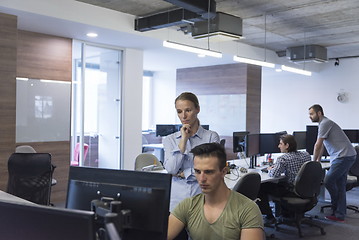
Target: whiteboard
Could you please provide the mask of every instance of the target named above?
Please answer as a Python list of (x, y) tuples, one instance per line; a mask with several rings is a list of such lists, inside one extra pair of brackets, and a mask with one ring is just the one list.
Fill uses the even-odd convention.
[(63, 81), (44, 80), (34, 79), (27, 79), (17, 78), (16, 83), (16, 142), (33, 142), (56, 141), (70, 141), (70, 115), (71, 83)]
[(198, 95), (200, 106), (200, 112), (198, 115), (199, 120), (202, 125), (209, 125), (209, 129), (217, 132), (221, 136), (232, 136), (234, 131), (244, 131), (246, 128), (246, 94), (236, 94), (234, 95)]

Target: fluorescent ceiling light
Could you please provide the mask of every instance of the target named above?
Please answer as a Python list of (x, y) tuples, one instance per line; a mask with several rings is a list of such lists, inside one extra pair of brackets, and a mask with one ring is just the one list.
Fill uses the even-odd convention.
[(90, 37), (94, 38), (98, 36), (98, 34), (93, 32), (90, 32), (86, 34), (89, 38)]
[(286, 71), (300, 74), (308, 76), (310, 76), (313, 74), (309, 71), (308, 71), (300, 69), (290, 67), (283, 65), (281, 67), (282, 70)]
[(26, 81), (30, 80), (28, 78), (18, 77), (16, 77), (16, 80)]
[(67, 84), (71, 84), (71, 82), (67, 81), (62, 81), (54, 80), (40, 79), (40, 82), (51, 83), (56, 83)]
[(263, 61), (255, 60), (241, 57), (235, 56), (233, 58), (234, 61), (241, 62), (249, 64), (257, 65), (265, 67), (274, 68), (275, 66), (275, 64)]
[(186, 45), (181, 44), (173, 42), (168, 41), (164, 41), (163, 44), (164, 47), (166, 47), (184, 51), (190, 52), (198, 54), (202, 54), (208, 56), (216, 57), (218, 58), (222, 58), (222, 53), (210, 50), (204, 49)]

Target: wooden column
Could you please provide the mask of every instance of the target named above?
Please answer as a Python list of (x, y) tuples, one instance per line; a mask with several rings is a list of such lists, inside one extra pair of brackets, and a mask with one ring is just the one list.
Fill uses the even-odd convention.
[(6, 190), (7, 180), (8, 176), (7, 171), (7, 161), (11, 153), (14, 153), (15, 143), (16, 106), (16, 62), (17, 44), (16, 46), (17, 38), (17, 18), (16, 16), (0, 13), (0, 190)]

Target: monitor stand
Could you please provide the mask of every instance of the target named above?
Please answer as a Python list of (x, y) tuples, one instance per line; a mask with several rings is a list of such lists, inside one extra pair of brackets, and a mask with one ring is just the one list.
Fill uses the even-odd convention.
[(250, 164), (249, 168), (252, 169), (254, 169), (256, 167), (257, 163), (257, 156), (255, 155), (253, 156), (251, 156), (250, 159)]

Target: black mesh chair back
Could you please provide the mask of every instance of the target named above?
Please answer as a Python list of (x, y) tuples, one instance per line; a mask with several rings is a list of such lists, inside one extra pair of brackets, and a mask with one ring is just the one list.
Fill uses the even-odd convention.
[(283, 224), (287, 222), (295, 223), (297, 227), (299, 236), (303, 237), (301, 225), (303, 223), (319, 228), (322, 235), (326, 234), (325, 233), (324, 228), (321, 226), (305, 216), (305, 213), (315, 207), (318, 201), (317, 197), (319, 196), (321, 183), (324, 177), (324, 172), (322, 169), (321, 163), (316, 161), (308, 161), (302, 165), (295, 179), (294, 184), (294, 194), (289, 194), (286, 196), (281, 197), (279, 202), (281, 207), (282, 215), (280, 221), (275, 224), (276, 229), (279, 230), (278, 225)]
[(261, 177), (259, 173), (255, 172), (250, 172), (248, 173), (247, 173), (241, 177), (233, 188), (233, 190), (238, 192), (253, 200), (257, 198), (260, 187), (261, 181)]
[(322, 167), (320, 163), (320, 162), (313, 161), (309, 161), (305, 163), (304, 163), (298, 173), (295, 179), (294, 184), (294, 192), (299, 196), (302, 198), (310, 198), (319, 196), (321, 183), (324, 177), (324, 172), (322, 171)]
[(48, 153), (13, 153), (10, 157), (8, 161), (8, 171), (9, 175), (7, 188), (7, 192), (11, 194), (35, 203), (43, 205), (50, 205), (50, 200), (52, 177), (53, 171), (54, 169), (51, 163), (51, 155)]

